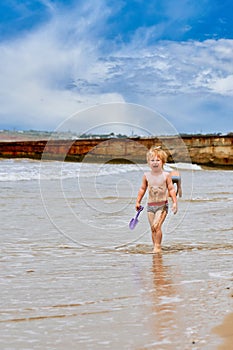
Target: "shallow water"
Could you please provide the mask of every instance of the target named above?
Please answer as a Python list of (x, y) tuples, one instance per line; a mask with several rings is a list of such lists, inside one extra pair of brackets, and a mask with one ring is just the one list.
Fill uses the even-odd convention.
[(220, 323), (233, 306), (233, 271), (232, 267), (233, 233), (232, 207), (233, 201), (233, 171), (180, 169), (182, 174), (184, 197), (179, 200), (179, 212), (175, 217), (170, 211), (164, 227), (163, 251), (161, 255), (153, 255), (149, 230), (145, 211), (141, 213), (137, 227), (132, 232), (127, 225), (135, 214), (134, 203), (144, 166), (122, 165), (93, 165), (52, 162), (16, 161), (1, 161), (0, 185), (1, 189), (1, 254), (0, 258), (1, 270), (0, 333), (2, 349), (163, 349), (216, 349), (221, 340), (211, 329)]

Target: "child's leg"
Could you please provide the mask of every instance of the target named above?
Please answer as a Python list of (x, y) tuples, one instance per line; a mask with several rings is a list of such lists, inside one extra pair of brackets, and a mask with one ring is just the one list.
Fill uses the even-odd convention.
[(162, 209), (157, 210), (155, 214), (150, 212), (148, 212), (148, 217), (151, 228), (152, 238), (153, 243), (154, 247), (153, 251), (154, 253), (161, 252), (162, 232), (162, 225), (166, 217), (167, 213), (167, 211), (162, 208)]
[(179, 180), (177, 184), (177, 192), (180, 198), (181, 196), (182, 198), (182, 191), (181, 180)]
[(150, 225), (152, 238), (153, 245), (155, 246), (155, 237), (156, 237), (155, 233), (153, 229), (153, 223), (155, 218), (155, 214), (151, 212), (148, 212), (148, 220)]

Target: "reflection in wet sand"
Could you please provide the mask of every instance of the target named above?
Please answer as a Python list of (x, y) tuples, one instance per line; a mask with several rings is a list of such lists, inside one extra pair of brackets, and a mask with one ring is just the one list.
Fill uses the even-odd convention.
[(152, 258), (152, 274), (154, 289), (152, 293), (153, 301), (154, 326), (154, 332), (156, 332), (158, 339), (162, 341), (166, 336), (166, 331), (168, 328), (171, 329), (176, 327), (176, 303), (174, 303), (174, 296), (176, 295), (176, 291), (172, 282), (171, 274), (168, 266), (164, 266), (163, 262), (163, 258), (161, 254), (155, 254)]
[(148, 275), (144, 281), (147, 285), (145, 287), (147, 292), (146, 297), (148, 300), (147, 304), (150, 308), (148, 312), (150, 316), (148, 316), (149, 326), (152, 338), (154, 342), (146, 345), (150, 347), (162, 345), (172, 346), (172, 339), (176, 338), (178, 329), (183, 325), (179, 325), (179, 319), (178, 314), (179, 308), (179, 304), (181, 300), (178, 294), (178, 286), (174, 283), (172, 270), (169, 265), (166, 265), (162, 254), (152, 254), (152, 265)]

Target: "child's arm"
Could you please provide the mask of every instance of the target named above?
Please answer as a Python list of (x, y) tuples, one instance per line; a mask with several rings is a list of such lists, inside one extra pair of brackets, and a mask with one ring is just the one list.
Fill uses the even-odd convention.
[(167, 177), (166, 182), (167, 180), (167, 186), (169, 195), (172, 199), (173, 203), (172, 210), (174, 214), (176, 214), (178, 209), (177, 204), (177, 199), (175, 189), (172, 182), (171, 176), (168, 173)]
[(137, 196), (136, 203), (136, 210), (139, 210), (140, 206), (140, 203), (147, 189), (147, 182), (145, 174), (142, 179), (142, 183)]

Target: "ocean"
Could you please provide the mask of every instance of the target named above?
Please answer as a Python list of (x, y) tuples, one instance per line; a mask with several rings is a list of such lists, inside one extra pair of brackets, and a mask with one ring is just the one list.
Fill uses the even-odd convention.
[[(141, 212), (137, 226), (131, 231), (128, 224), (135, 215), (135, 200), (143, 174), (148, 168), (146, 164), (121, 164), (75, 163), (52, 161), (37, 161), (22, 159), (0, 159), (1, 212), (0, 259), (1, 269), (0, 328), (1, 350), (28, 349), (82, 349), (123, 349), (139, 350), (144, 349), (217, 349), (222, 340), (213, 331), (214, 327), (222, 323), (223, 319), (233, 308), (233, 270), (232, 266), (233, 236), (233, 170), (204, 169), (194, 164), (167, 165), (166, 169), (171, 170), (174, 166), (178, 167), (182, 177), (183, 197), (178, 199), (178, 213), (174, 216), (170, 209), (163, 227), (162, 255), (152, 254), (152, 245), (146, 210)], [(146, 206), (146, 197), (141, 204)]]

